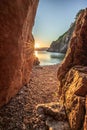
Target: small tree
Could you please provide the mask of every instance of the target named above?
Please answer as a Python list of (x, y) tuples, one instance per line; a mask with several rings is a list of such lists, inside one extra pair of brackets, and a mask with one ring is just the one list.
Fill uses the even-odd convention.
[(84, 12), (84, 9), (83, 9), (79, 10), (80, 11), (76, 14), (75, 21), (83, 10)]

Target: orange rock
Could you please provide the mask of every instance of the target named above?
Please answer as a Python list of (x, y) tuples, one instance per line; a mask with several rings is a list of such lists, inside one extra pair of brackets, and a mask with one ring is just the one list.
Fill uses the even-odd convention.
[(84, 126), (84, 130), (87, 130), (87, 114), (85, 117)]
[[(63, 97), (66, 110), (67, 115), (70, 123), (71, 128), (74, 130), (80, 130), (83, 126), (85, 114), (84, 108), (85, 110), (85, 102), (84, 98), (87, 93), (87, 8), (80, 13), (80, 14), (76, 22), (75, 30), (74, 31), (70, 41), (70, 45), (66, 54), (65, 58), (62, 63), (61, 63), (57, 74), (60, 91), (59, 91), (61, 96)], [(75, 95), (83, 96), (84, 97), (79, 97)]]
[(76, 22), (76, 26), (70, 41), (70, 45), (66, 54), (65, 58), (61, 64), (58, 70), (58, 74), (57, 74), (60, 87), (60, 89), (62, 88), (64, 83), (65, 83), (65, 76), (70, 69), (74, 66), (77, 65), (86, 66), (87, 64), (87, 9), (83, 10), (85, 11), (82, 11), (78, 18)]
[(29, 81), (30, 74), (33, 62), (34, 41), (32, 34), (32, 27), (33, 27), (36, 10), (37, 8), (38, 0), (14, 0), (8, 0), (10, 1), (5, 0), (1, 0), (0, 3), (0, 106), (1, 106), (7, 103), (10, 99), (12, 97), (17, 93), (20, 88), (21, 87)]
[(87, 130), (87, 96), (86, 94), (86, 98), (85, 105), (86, 113), (84, 123), (84, 130)]
[(36, 66), (40, 64), (40, 62), (38, 58), (39, 57), (34, 56), (34, 60), (33, 65)]

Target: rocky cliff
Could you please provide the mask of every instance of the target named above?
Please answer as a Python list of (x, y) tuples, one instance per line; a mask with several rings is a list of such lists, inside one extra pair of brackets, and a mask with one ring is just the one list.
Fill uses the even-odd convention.
[(21, 87), (29, 81), (30, 73), (32, 67), (33, 61), (34, 44), (34, 40), (32, 34), (32, 28), (34, 24), (34, 21), (37, 7), (38, 3), (38, 0), (1, 0), (0, 3), (0, 106), (7, 103), (10, 99), (12, 97), (17, 93), (20, 88)]
[[(85, 97), (87, 93), (87, 57), (87, 9), (86, 9), (84, 10), (83, 10), (76, 21), (76, 24), (75, 29), (73, 33), (70, 41), (70, 45), (66, 54), (65, 58), (59, 67), (57, 77), (58, 75), (58, 82), (60, 87), (60, 91), (59, 91), (62, 98), (64, 102), (64, 104), (69, 121), (70, 125), (72, 129), (73, 130), (81, 130), (81, 128), (83, 128), (84, 117), (85, 113)], [(86, 130), (87, 128), (87, 123), (86, 125)]]
[(69, 45), (69, 42), (71, 38), (73, 32), (76, 24), (76, 21), (79, 15), (83, 10), (84, 9), (81, 10), (77, 13), (75, 18), (75, 22), (71, 24), (70, 28), (62, 35), (55, 41), (53, 41), (47, 51), (52, 52), (66, 53), (67, 49)]
[(70, 26), (69, 30), (62, 35), (55, 41), (53, 41), (48, 49), (48, 51), (53, 52), (66, 53), (70, 39), (73, 32), (75, 26), (75, 22)]

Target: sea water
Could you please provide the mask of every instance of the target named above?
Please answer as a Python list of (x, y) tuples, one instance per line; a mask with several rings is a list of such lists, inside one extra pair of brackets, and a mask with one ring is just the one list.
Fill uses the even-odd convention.
[(35, 51), (35, 55), (39, 58), (40, 64), (40, 65), (44, 66), (42, 65), (51, 65), (60, 63), (64, 58), (65, 55), (62, 53), (57, 53), (44, 51)]

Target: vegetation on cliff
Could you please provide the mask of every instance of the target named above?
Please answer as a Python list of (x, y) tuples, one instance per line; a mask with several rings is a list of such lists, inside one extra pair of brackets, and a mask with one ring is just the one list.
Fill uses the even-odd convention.
[(79, 15), (83, 10), (81, 10), (76, 14), (75, 21), (75, 22), (71, 24), (69, 29), (63, 34), (60, 36), (59, 37), (56, 41), (53, 41), (47, 51), (53, 52), (66, 53), (69, 43), (70, 40), (76, 24), (76, 21)]
[(62, 35), (55, 41), (53, 41), (47, 51), (56, 52), (62, 53), (66, 53), (70, 39), (73, 32), (75, 25), (75, 21), (70, 27), (68, 31), (67, 31)]
[[(76, 21), (72, 24), (69, 30), (59, 37), (57, 41), (53, 43), (50, 51), (54, 51), (52, 49), (58, 49), (55, 51), (65, 53), (67, 50), (67, 53), (63, 61), (60, 66), (56, 65), (50, 66), (33, 66), (33, 64), (39, 64), (38, 58), (34, 56), (34, 40), (32, 34), (32, 29), (34, 22), (35, 15), (38, 3), (38, 0), (27, 0), (23, 2), (22, 0), (18, 0), (14, 1), (14, 3), (10, 0), (5, 2), (1, 0), (0, 9), (1, 9), (0, 16), (0, 34), (1, 32), (0, 50), (0, 106), (4, 105), (0, 110), (0, 130), (49, 130), (47, 129), (54, 130), (70, 130), (70, 128), (73, 130), (82, 130), (84, 125), (84, 130), (87, 130), (87, 100), (85, 100), (85, 96), (87, 99), (87, 9), (82, 10), (78, 13), (76, 17)], [(21, 90), (18, 93), (18, 91), (21, 87)], [(70, 42), (68, 50), (67, 47)], [(12, 100), (11, 98), (15, 95), (15, 96)], [(9, 99), (11, 101), (8, 103)], [(83, 122), (85, 118), (85, 123)], [(57, 67), (58, 69), (58, 74), (57, 71)]]

